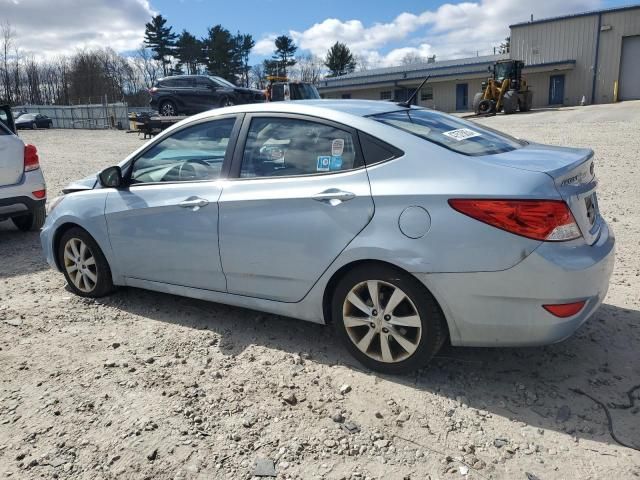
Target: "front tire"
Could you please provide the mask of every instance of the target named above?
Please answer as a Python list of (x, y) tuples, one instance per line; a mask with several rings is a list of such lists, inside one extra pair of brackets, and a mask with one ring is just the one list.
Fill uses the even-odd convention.
[(29, 214), (12, 218), (12, 221), (16, 227), (20, 230), (25, 232), (30, 231), (37, 231), (41, 229), (45, 222), (46, 216), (46, 207), (43, 205), (38, 206), (32, 211)]
[(481, 102), (484, 95), (484, 93), (483, 92), (479, 92), (475, 94), (472, 104), (474, 113), (477, 115), (480, 113), (478, 108), (480, 103)]
[(58, 260), (70, 289), (76, 294), (83, 297), (100, 297), (110, 294), (114, 289), (110, 268), (106, 259), (100, 248), (93, 238), (84, 230), (78, 227), (74, 227), (65, 232), (61, 237), (58, 248)]
[(390, 374), (406, 373), (426, 365), (442, 346), (447, 336), (446, 321), (436, 301), (426, 288), (413, 277), (392, 267), (381, 265), (363, 265), (348, 272), (337, 284), (332, 301), (332, 316), (337, 331), (351, 354), (361, 363), (372, 370)]
[(31, 129), (34, 130), (37, 128), (37, 124), (34, 122), (32, 122), (31, 125)]

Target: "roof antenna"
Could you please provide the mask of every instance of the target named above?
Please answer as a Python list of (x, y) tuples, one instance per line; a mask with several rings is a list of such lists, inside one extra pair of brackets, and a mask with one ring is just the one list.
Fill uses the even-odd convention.
[(400, 102), (396, 105), (401, 106), (406, 108), (410, 108), (412, 102), (415, 98), (418, 93), (421, 89), (426, 83), (430, 77), (430, 74), (429, 74), (407, 100), (403, 102)]

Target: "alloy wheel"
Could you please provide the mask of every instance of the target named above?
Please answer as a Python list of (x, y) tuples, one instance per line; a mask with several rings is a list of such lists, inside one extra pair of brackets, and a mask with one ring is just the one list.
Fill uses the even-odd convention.
[(422, 335), (422, 323), (418, 310), (413, 302), (405, 292), (391, 283), (379, 280), (369, 280), (357, 284), (350, 290), (343, 303), (343, 322), (349, 338), (358, 349), (372, 359), (386, 363), (394, 363), (402, 361), (414, 354), (420, 343)]
[(174, 116), (176, 112), (174, 106), (170, 103), (165, 103), (162, 107), (162, 112), (161, 112), (163, 116)]
[(94, 290), (98, 281), (98, 275), (95, 258), (86, 244), (80, 238), (72, 238), (67, 241), (64, 250), (64, 266), (67, 273), (74, 286), (82, 292), (88, 293)]

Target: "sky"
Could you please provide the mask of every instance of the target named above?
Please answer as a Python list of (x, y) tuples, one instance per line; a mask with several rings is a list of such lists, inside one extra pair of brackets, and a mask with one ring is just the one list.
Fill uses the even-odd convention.
[(370, 66), (398, 65), (407, 54), (417, 54), (423, 57), (434, 55), (440, 60), (490, 54), (509, 33), (508, 24), (527, 21), (532, 13), (535, 19), (625, 5), (631, 2), (615, 0), (540, 0), (525, 2), (514, 0), (474, 0), (461, 1), (395, 0), (391, 1), (373, 0), (245, 0), (241, 2), (230, 0), (0, 0), (0, 25), (8, 21), (15, 32), (15, 42), (24, 53), (48, 57), (72, 53), (79, 48), (110, 47), (122, 53), (136, 50), (143, 38), (144, 26), (153, 14), (161, 13), (177, 33), (185, 29), (198, 36), (206, 35), (207, 28), (219, 23), (232, 32), (251, 33), (257, 43), (251, 59), (255, 63), (270, 56), (274, 48), (273, 40), (277, 35), (289, 34), (302, 52), (324, 57), (328, 48), (337, 41), (345, 42), (359, 58)]

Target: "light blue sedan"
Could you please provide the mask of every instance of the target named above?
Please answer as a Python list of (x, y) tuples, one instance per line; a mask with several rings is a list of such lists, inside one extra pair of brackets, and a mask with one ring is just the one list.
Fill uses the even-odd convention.
[(567, 338), (596, 311), (606, 294), (614, 262), (614, 235), (598, 212), (593, 151), (528, 143), (440, 112), (388, 102), (320, 100), (230, 107), (193, 116), (168, 129), (117, 165), (69, 186), (62, 197), (53, 200), (41, 237), (48, 264), (64, 273), (71, 289), (80, 296), (96, 297), (108, 294), (117, 286), (130, 286), (239, 306), (335, 326), (350, 352), (368, 368), (397, 374), (424, 365), (446, 341), (465, 346), (521, 346), (546, 344)]

